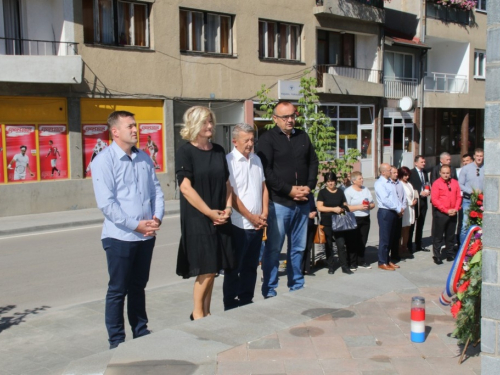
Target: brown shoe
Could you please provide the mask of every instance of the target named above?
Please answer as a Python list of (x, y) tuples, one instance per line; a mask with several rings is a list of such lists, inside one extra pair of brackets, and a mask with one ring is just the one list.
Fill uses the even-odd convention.
[(386, 264), (382, 264), (377, 267), (380, 269), (390, 271), (394, 271), (396, 270), (392, 267)]
[(400, 268), (400, 266), (395, 264), (391, 262), (389, 262), (389, 266), (396, 269), (399, 268)]

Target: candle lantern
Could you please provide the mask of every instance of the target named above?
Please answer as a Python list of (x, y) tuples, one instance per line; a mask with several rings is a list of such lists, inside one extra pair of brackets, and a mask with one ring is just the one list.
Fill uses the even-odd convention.
[(418, 296), (414, 296), (416, 297), (412, 297), (411, 306), (411, 342), (421, 343), (425, 341), (425, 298)]

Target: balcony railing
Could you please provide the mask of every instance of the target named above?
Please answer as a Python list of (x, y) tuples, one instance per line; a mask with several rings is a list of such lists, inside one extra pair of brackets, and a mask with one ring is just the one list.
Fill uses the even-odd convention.
[(406, 96), (416, 99), (418, 95), (418, 82), (416, 78), (387, 77), (384, 77), (384, 97), (394, 99), (399, 99)]
[(456, 23), (466, 25), (470, 25), (471, 11), (454, 7), (449, 7), (439, 4), (438, 4), (433, 1), (428, 1), (426, 5), (426, 17), (440, 20), (446, 23)]
[(330, 65), (316, 65), (317, 75), (318, 87), (323, 87), (323, 74), (326, 73), (350, 78), (362, 81), (374, 83), (381, 83), (381, 70), (375, 70), (359, 68), (349, 67)]
[[(354, 1), (363, 4), (376, 7), (382, 9), (384, 9), (384, 0), (352, 0)], [(316, 0), (316, 5), (318, 6), (322, 6), (324, 5), (324, 1), (322, 0)]]
[(79, 43), (68, 42), (36, 40), (11, 38), (0, 37), (0, 55), (18, 55), (65, 56), (78, 55), (77, 47)]
[(424, 78), (424, 90), (432, 92), (453, 93), (468, 93), (468, 78), (464, 75), (460, 75), (445, 73), (432, 72), (427, 74)]

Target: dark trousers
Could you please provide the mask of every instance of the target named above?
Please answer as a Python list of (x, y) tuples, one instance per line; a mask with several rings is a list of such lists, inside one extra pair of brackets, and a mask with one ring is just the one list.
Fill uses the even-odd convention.
[(463, 224), (464, 213), (462, 208), (461, 208), (458, 213), (457, 215), (457, 219), (456, 238), (456, 244), (459, 245), (460, 245), (460, 235)]
[(310, 273), (311, 269), (311, 263), (315, 260), (311, 259), (311, 255), (314, 255), (314, 251), (311, 250), (314, 246), (313, 240), (317, 229), (317, 225), (313, 224), (309, 224), (308, 229), (306, 246), (303, 257), (302, 262), (302, 271), (305, 272)]
[(355, 261), (352, 265), (356, 266), (358, 261), (364, 261), (364, 255), (368, 238), (370, 227), (370, 216), (360, 217), (356, 216), (357, 228), (351, 231), (348, 231), (348, 236), (346, 245), (348, 254), (352, 252), (356, 253)]
[(433, 220), (433, 256), (439, 258), (441, 255), (441, 247), (443, 236), (444, 234), (445, 242), (445, 247), (444, 254), (446, 257), (450, 257), (454, 255), (453, 247), (455, 242), (455, 235), (457, 223), (457, 216), (450, 216), (435, 209)]
[(253, 299), (257, 276), (257, 269), (259, 265), (259, 259), (262, 242), (263, 230), (245, 229), (232, 225), (232, 242), (239, 268), (225, 272), (223, 286), (223, 295), (224, 309), (228, 310), (251, 303)]
[(415, 221), (415, 223), (410, 226), (409, 236), (408, 243), (408, 249), (412, 252), (412, 242), (414, 231), (415, 233), (415, 241), (416, 249), (414, 250), (419, 250), (422, 246), (422, 242), (423, 230), (427, 209), (427, 202), (423, 204), (421, 200), (420, 205), (420, 212), (418, 217)]
[(402, 217), (398, 216), (394, 224), (394, 229), (393, 227), (394, 232), (392, 236), (392, 241), (390, 247), (390, 257), (389, 261), (400, 260), (399, 253), (399, 245), (401, 236), (402, 226)]
[(386, 209), (378, 209), (377, 213), (377, 217), (379, 226), (379, 238), (378, 261), (379, 265), (388, 264), (389, 260), (389, 250), (392, 243), (394, 232), (395, 223), (398, 218), (398, 214), (394, 211)]
[(148, 320), (146, 312), (145, 289), (148, 281), (153, 250), (155, 242), (155, 238), (144, 241), (127, 242), (111, 238), (105, 238), (101, 240), (106, 253), (109, 277), (108, 290), (106, 295), (105, 322), (108, 333), (110, 344), (125, 342), (124, 307), (125, 298), (127, 295), (127, 308), (128, 320), (133, 332), (133, 338), (141, 337), (149, 333), (147, 326)]
[(326, 240), (325, 252), (327, 264), (330, 269), (333, 269), (334, 264), (333, 249), (333, 238), (335, 241), (339, 258), (340, 266), (346, 268), (357, 265), (357, 257), (355, 252), (352, 246), (346, 246), (347, 236), (348, 238), (349, 232), (347, 231), (341, 231), (333, 232), (331, 226), (325, 226), (324, 229)]

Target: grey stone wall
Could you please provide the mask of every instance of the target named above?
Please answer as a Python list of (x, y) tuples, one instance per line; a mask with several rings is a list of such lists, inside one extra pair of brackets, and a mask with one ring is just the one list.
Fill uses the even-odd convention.
[(500, 157), (500, 39), (499, 35), (500, 25), (500, 1), (488, 1), (487, 51), (487, 67), (485, 125), (485, 172), (486, 178), (484, 187), (485, 199), (484, 237), (483, 264), (482, 313), (481, 329), (482, 374), (500, 374), (500, 369), (500, 282), (499, 278), (500, 240), (500, 206), (499, 201), (500, 169), (498, 161)]

